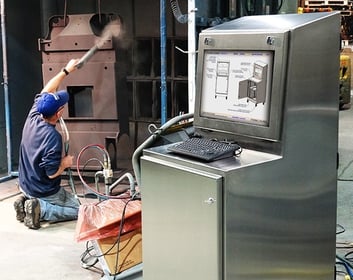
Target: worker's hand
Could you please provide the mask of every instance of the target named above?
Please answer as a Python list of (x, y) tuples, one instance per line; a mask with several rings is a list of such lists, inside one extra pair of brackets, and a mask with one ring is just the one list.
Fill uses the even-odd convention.
[(60, 165), (58, 169), (55, 174), (48, 176), (51, 179), (55, 178), (61, 175), (64, 170), (71, 167), (73, 163), (73, 156), (69, 155), (62, 157)]
[(64, 156), (61, 161), (61, 167), (64, 169), (71, 167), (73, 164), (73, 159), (74, 157), (70, 155), (66, 155), (68, 156)]
[(69, 73), (77, 69), (76, 65), (78, 64), (79, 60), (80, 59), (71, 59), (67, 64), (65, 67), (65, 68)]

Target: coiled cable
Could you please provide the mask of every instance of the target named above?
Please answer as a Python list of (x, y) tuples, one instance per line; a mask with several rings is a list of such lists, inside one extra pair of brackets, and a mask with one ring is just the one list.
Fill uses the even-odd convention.
[(176, 18), (179, 23), (183, 23), (184, 24), (188, 22), (188, 15), (186, 14), (182, 14), (179, 5), (178, 0), (170, 0), (171, 8), (173, 12), (175, 18)]

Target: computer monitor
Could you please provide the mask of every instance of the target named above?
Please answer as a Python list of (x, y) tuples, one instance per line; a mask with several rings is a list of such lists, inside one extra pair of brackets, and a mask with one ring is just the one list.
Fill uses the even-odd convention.
[(250, 21), (246, 25), (247, 17), (236, 20), (202, 31), (199, 36), (198, 58), (196, 84), (196, 90), (194, 124), (196, 130), (203, 133), (209, 133), (216, 132), (228, 139), (236, 139), (241, 136), (246, 138), (268, 140), (274, 142), (280, 141), (281, 133), (283, 100), (285, 95), (285, 86), (288, 52), (289, 28), (278, 27), (274, 22), (269, 27), (265, 17), (259, 16), (257, 21)]

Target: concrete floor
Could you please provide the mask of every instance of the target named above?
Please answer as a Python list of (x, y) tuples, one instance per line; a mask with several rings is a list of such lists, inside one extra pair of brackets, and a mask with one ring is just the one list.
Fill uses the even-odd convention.
[(5, 198), (18, 192), (15, 186), (15, 180), (11, 180), (0, 184), (1, 193), (6, 193), (1, 197), (0, 208), (1, 225), (0, 228), (0, 246), (1, 250), (0, 259), (0, 278), (9, 280), (20, 279), (32, 280), (49, 279), (83, 279), (92, 280), (101, 279), (101, 271), (96, 269), (88, 270), (81, 267), (80, 262), (80, 256), (85, 250), (85, 242), (79, 243), (74, 240), (74, 236), (76, 221), (52, 224), (44, 223), (39, 230), (31, 230), (26, 227), (15, 219), (15, 213), (13, 209), (13, 203), (17, 196)]
[[(1, 219), (0, 234), (0, 246), (1, 250), (0, 261), (0, 278), (8, 280), (17, 279), (35, 280), (48, 279), (75, 279), (97, 280), (102, 278), (99, 262), (96, 267), (89, 270), (81, 267), (80, 256), (85, 250), (86, 242), (78, 243), (74, 240), (76, 221), (53, 224), (43, 224), (40, 230), (30, 230), (16, 220), (12, 202), (17, 198), (17, 190), (15, 186), (16, 179), (0, 183), (0, 215)], [(337, 234), (337, 247), (336, 252), (340, 257), (353, 250), (353, 173), (353, 109), (347, 108), (339, 112), (339, 151), (340, 157), (338, 173), (338, 183), (337, 232), (344, 231)], [(343, 274), (338, 274), (336, 279), (344, 279)], [(343, 267), (337, 266), (337, 271), (344, 271)], [(93, 200), (85, 200), (81, 203), (89, 203)]]
[[(336, 252), (338, 256), (343, 257), (348, 253), (353, 252), (353, 218), (353, 161), (353, 108), (347, 108), (340, 111), (339, 122), (339, 157), (338, 180), (337, 211), (337, 241)], [(338, 265), (336, 270), (340, 271), (344, 270), (343, 266)], [(337, 279), (344, 279), (343, 275), (340, 273), (337, 274)]]

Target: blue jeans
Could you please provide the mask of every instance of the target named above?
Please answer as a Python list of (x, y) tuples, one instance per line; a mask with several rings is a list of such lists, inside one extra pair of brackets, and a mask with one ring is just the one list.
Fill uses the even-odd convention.
[[(74, 220), (78, 218), (79, 202), (72, 193), (68, 192), (62, 186), (59, 191), (55, 194), (51, 195), (47, 197), (37, 198), (40, 204), (41, 212), (41, 220), (53, 222), (58, 222), (63, 221)], [(29, 197), (28, 195), (25, 196)]]

